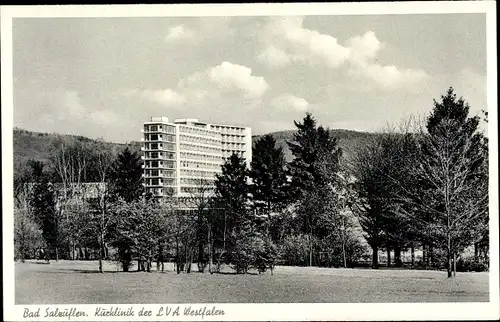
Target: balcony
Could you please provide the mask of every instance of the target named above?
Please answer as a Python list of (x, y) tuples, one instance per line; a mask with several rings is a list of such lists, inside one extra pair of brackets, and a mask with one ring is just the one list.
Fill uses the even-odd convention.
[(144, 159), (142, 160), (159, 161), (157, 160), (166, 161), (170, 161), (175, 162), (176, 160), (175, 156), (174, 156), (171, 158), (170, 158), (167, 156), (155, 156), (157, 157), (149, 156), (142, 156), (140, 157)]

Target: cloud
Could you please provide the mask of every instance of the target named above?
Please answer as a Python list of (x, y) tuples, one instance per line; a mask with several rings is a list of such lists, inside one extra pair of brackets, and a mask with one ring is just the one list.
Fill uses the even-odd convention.
[(173, 105), (174, 106), (182, 105), (185, 101), (185, 97), (181, 94), (173, 90), (169, 89), (162, 90), (145, 90), (141, 93), (145, 98), (151, 101), (155, 101), (165, 105), (169, 106)]
[(80, 118), (85, 115), (85, 108), (82, 104), (79, 95), (78, 91), (65, 91), (63, 92), (55, 93), (55, 99), (60, 102), (60, 103), (65, 109), (66, 113), (62, 112), (59, 116), (59, 119), (70, 118)]
[(266, 26), (264, 27), (261, 35), (267, 45), (258, 56), (261, 62), (274, 64), (276, 60), (264, 59), (274, 55), (280, 58), (280, 63), (299, 62), (311, 65), (316, 65), (319, 63), (325, 63), (330, 67), (335, 68), (341, 65), (348, 58), (350, 50), (339, 44), (337, 39), (329, 35), (319, 33), (319, 32), (302, 27), (303, 21), (303, 17), (282, 17), (278, 18), (271, 18)]
[(362, 63), (353, 64), (348, 72), (350, 76), (364, 78), (370, 80), (380, 88), (385, 89), (394, 89), (402, 85), (409, 86), (419, 83), (427, 79), (428, 75), (422, 70), (406, 69), (400, 69), (393, 65), (388, 65), (384, 66), (379, 64), (362, 62)]
[(234, 89), (243, 91), (245, 96), (250, 98), (262, 96), (269, 86), (263, 77), (255, 76), (251, 76), (251, 68), (227, 62), (224, 62), (217, 66), (210, 68), (205, 72), (209, 76), (211, 81), (218, 86), (226, 90), (232, 90)]
[(350, 49), (350, 53), (349, 60), (357, 62), (363, 62), (369, 59), (375, 58), (379, 51), (381, 47), (381, 42), (377, 38), (373, 31), (367, 31), (364, 35), (360, 36), (355, 36), (348, 40), (348, 44)]
[(275, 108), (283, 110), (287, 110), (291, 109), (297, 111), (304, 112), (309, 108), (309, 103), (305, 99), (289, 94), (283, 94), (278, 96), (271, 100), (270, 105)]
[(139, 96), (148, 100), (156, 102), (166, 106), (172, 106), (176, 107), (188, 105), (204, 105), (212, 103), (221, 103), (217, 100), (224, 100), (233, 97), (246, 99), (248, 101), (259, 100), (264, 94), (268, 90), (269, 86), (264, 77), (252, 75), (252, 69), (248, 67), (228, 62), (223, 62), (220, 64), (194, 73), (180, 80), (175, 88), (136, 90), (138, 89), (122, 91), (125, 96)]
[(232, 17), (202, 17), (188, 22), (188, 23), (177, 25), (169, 28), (165, 41), (168, 43), (189, 42), (198, 44), (205, 43), (209, 41), (222, 41), (235, 34), (235, 29), (230, 27)]
[(192, 40), (196, 38), (196, 35), (194, 31), (188, 28), (181, 24), (173, 27), (169, 27), (169, 31), (165, 39), (168, 42), (173, 42), (181, 40)]
[(257, 57), (258, 61), (267, 65), (273, 67), (279, 68), (288, 65), (292, 61), (293, 57), (292, 55), (288, 54), (284, 51), (275, 47), (271, 45), (261, 52)]
[(92, 131), (97, 132), (103, 126), (123, 126), (123, 114), (117, 114), (111, 110), (106, 110), (109, 106), (102, 107), (91, 104), (83, 98), (81, 92), (71, 89), (59, 88), (51, 90), (42, 90), (38, 88), (23, 88), (20, 92), (25, 99), (24, 103), (34, 107), (24, 111), (17, 110), (16, 116), (23, 120), (24, 127), (34, 131), (66, 133), (84, 135), (91, 135)]
[(292, 64), (301, 64), (311, 66), (325, 66), (336, 70), (346, 64), (348, 76), (360, 78), (371, 83), (372, 88), (375, 84), (378, 89), (394, 89), (401, 85), (412, 85), (426, 79), (427, 75), (423, 70), (403, 69), (394, 65), (382, 65), (376, 62), (377, 57), (384, 44), (377, 38), (375, 32), (370, 30), (361, 35), (355, 36), (347, 40), (345, 45), (340, 44), (336, 37), (303, 27), (303, 17), (282, 17), (269, 19), (260, 32), (262, 47), (257, 55), (256, 60), (265, 65), (272, 68), (282, 68)]

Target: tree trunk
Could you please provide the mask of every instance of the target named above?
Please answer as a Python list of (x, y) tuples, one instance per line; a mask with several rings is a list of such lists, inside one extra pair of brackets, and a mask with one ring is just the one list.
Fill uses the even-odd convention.
[(180, 269), (179, 265), (180, 261), (179, 254), (179, 246), (178, 239), (176, 236), (176, 257), (175, 255), (176, 259), (175, 258), (176, 262), (176, 266), (177, 274), (180, 274)]
[(58, 248), (56, 245), (55, 249), (56, 263), (59, 259)]
[(411, 266), (414, 267), (415, 265), (415, 250), (413, 242), (411, 245)]
[(198, 268), (199, 272), (204, 273), (204, 268), (205, 270), (204, 263), (204, 246), (201, 240), (200, 239), (198, 246)]
[(433, 267), (434, 267), (434, 250), (433, 243), (432, 241), (429, 245), (429, 254), (428, 258), (429, 256), (430, 266)]
[(456, 252), (454, 252), (453, 255), (453, 277), (456, 277), (456, 263), (457, 261), (456, 256)]
[(103, 260), (102, 256), (103, 250), (102, 246), (103, 242), (103, 236), (101, 232), (101, 235), (99, 239), (99, 272), (102, 273), (103, 273)]
[(391, 263), (391, 250), (389, 246), (387, 246), (387, 267), (390, 267)]
[(209, 269), (209, 273), (212, 274), (213, 272), (212, 268), (213, 262), (212, 242), (211, 237), (211, 225), (209, 225), (208, 234), (208, 247), (209, 263), (208, 261)]
[(427, 265), (427, 256), (426, 243), (422, 243), (422, 263), (424, 266)]
[(449, 231), (447, 234), (447, 256), (447, 274), (448, 278), (451, 278), (452, 276), (452, 265), (451, 246), (451, 237)]
[(347, 268), (346, 251), (346, 245), (345, 223), (345, 218), (342, 217), (342, 246), (343, 260), (344, 268)]
[(477, 241), (475, 244), (474, 242), (474, 256), (476, 263), (479, 259), (479, 249)]
[(402, 266), (401, 255), (401, 247), (398, 242), (395, 247), (394, 252), (395, 263), (396, 267), (400, 267)]
[(312, 241), (312, 237), (310, 235), (309, 238), (309, 266), (312, 267), (313, 253)]
[(372, 248), (372, 268), (374, 269), (378, 269), (379, 265), (378, 260), (378, 247), (377, 245), (373, 245)]

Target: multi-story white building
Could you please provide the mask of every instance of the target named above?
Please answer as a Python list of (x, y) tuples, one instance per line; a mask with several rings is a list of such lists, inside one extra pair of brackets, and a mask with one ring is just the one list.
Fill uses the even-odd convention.
[(251, 128), (231, 125), (224, 125), (204, 123), (194, 119), (177, 119), (172, 123), (165, 117), (151, 117), (150, 121), (144, 123), (143, 132), (143, 151), (145, 186), (147, 191), (158, 197), (171, 195), (181, 197), (188, 197), (200, 191), (201, 186), (204, 191), (214, 189), (214, 182), (217, 174), (221, 172), (221, 167), (226, 159), (235, 153), (244, 158), (249, 166), (252, 158), (252, 147)]

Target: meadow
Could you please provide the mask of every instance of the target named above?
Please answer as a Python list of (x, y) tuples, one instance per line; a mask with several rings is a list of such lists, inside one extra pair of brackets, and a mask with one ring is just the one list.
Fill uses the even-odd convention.
[(153, 304), (176, 303), (291, 303), (350, 303), (413, 302), (477, 302), (489, 300), (488, 273), (458, 273), (455, 279), (447, 279), (445, 271), (431, 271), (384, 269), (377, 270), (367, 269), (339, 269), (308, 267), (276, 267), (274, 273), (237, 275), (227, 267), (217, 274), (201, 273), (196, 272), (176, 274), (171, 264), (166, 264), (164, 272), (156, 271), (156, 265), (151, 273), (134, 271), (126, 273), (120, 272), (116, 262), (104, 262), (105, 273), (100, 274), (97, 270), (98, 266), (96, 261), (61, 261), (46, 264), (35, 262), (15, 263), (15, 304), (92, 304), (103, 303), (110, 304), (149, 303)]

